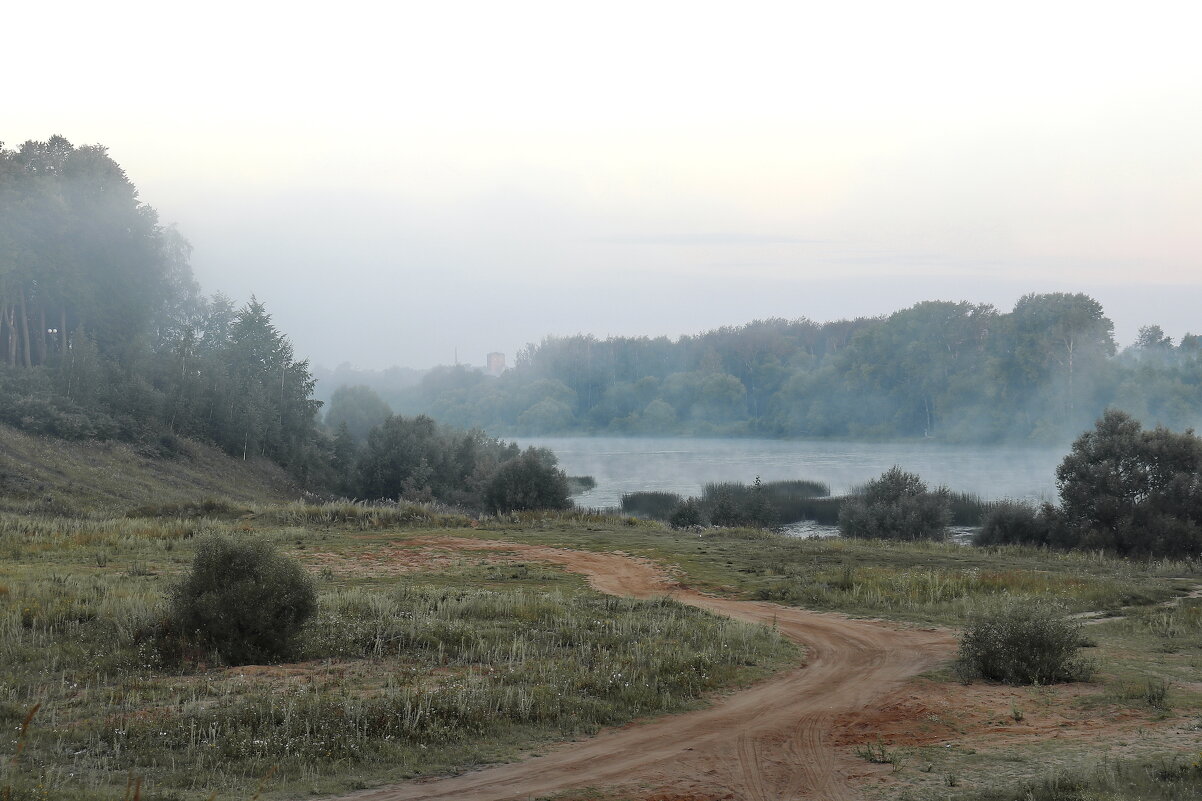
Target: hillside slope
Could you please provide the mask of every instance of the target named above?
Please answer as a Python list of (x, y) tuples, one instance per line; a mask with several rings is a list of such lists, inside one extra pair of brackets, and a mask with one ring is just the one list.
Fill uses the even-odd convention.
[(72, 442), (30, 435), (0, 424), (0, 509), (60, 513), (100, 512), (118, 514), (141, 505), (194, 502), (208, 497), (238, 502), (274, 502), (296, 500), (303, 492), (278, 466), (264, 459), (243, 461), (234, 459), (215, 448), (192, 441), (181, 441), (178, 454), (170, 456), (148, 456), (129, 444), (116, 442)]

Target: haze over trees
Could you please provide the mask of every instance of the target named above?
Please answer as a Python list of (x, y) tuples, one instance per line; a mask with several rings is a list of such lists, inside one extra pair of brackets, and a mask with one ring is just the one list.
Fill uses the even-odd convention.
[(1123, 411), (1107, 410), (1090, 430), (1078, 437), (1056, 472), (1061, 505), (1046, 504), (1038, 509), (1022, 504), (1007, 504), (991, 512), (976, 539), (977, 544), (1023, 544), (1108, 551), (1122, 555), (1196, 557), (1202, 553), (1202, 440), (1190, 430), (1178, 433), (1160, 426), (1149, 430)]
[(306, 361), (295, 359), (289, 340), (275, 327), (264, 304), (253, 298), (240, 307), (225, 296), (201, 297), (188, 263), (190, 245), (174, 230), (160, 225), (155, 210), (143, 202), (123, 171), (100, 146), (75, 146), (58, 135), (45, 142), (26, 142), (14, 151), (0, 147), (0, 354), (5, 367), (0, 396), (0, 421), (34, 432), (70, 438), (126, 439), (170, 453), (175, 435), (203, 438), (242, 458), (263, 457), (276, 461), (303, 479), (324, 469), (315, 416), (320, 404), (311, 398), (314, 383)]
[(1098, 302), (1083, 294), (1057, 293), (1023, 296), (1010, 312), (967, 302), (926, 301), (883, 318), (830, 322), (770, 319), (678, 338), (552, 336), (519, 352), (515, 368), (496, 379), (464, 366), (431, 369), (416, 387), (395, 390), (386, 397), (392, 407), (410, 414), (428, 413), (445, 422), (502, 433), (531, 434), (578, 433), (857, 438), (932, 437), (947, 441), (1065, 441), (1079, 433), (1110, 404), (1128, 409), (1139, 419), (1180, 429), (1202, 419), (1202, 348), (1197, 335), (1186, 335), (1177, 346), (1155, 326), (1145, 327), (1137, 344), (1117, 354), (1112, 325)]
[[(936, 437), (949, 440), (1050, 439), (1081, 431), (1108, 403), (1131, 410), (1131, 417), (1103, 419), (1116, 430), (1098, 441), (1106, 445), (1122, 434), (1127, 449), (1188, 462), (1197, 447), (1164, 429), (1140, 432), (1141, 418), (1181, 429), (1202, 415), (1202, 337), (1187, 334), (1177, 345), (1156, 325), (1145, 326), (1135, 344), (1117, 355), (1110, 322), (1097, 302), (1082, 294), (1027, 295), (1008, 314), (980, 304), (927, 301), (884, 318), (830, 322), (766, 320), (677, 339), (553, 337), (520, 352), (516, 368), (495, 379), (466, 367), (438, 367), (415, 384), (409, 371), (388, 372), (392, 396), (358, 385), (335, 390), (322, 428), (313, 375), (257, 297), (240, 306), (225, 296), (202, 297), (190, 271), (188, 242), (159, 220), (103, 146), (76, 147), (60, 136), (0, 152), (0, 422), (35, 433), (78, 439), (123, 439), (150, 453), (171, 455), (181, 436), (212, 442), (236, 457), (273, 459), (309, 487), (357, 498), (435, 500), (489, 511), (566, 503), (563, 477), (550, 453), (522, 451), (482, 431), (872, 437)], [(1198, 515), (1189, 480), (1196, 465), (1153, 487), (1139, 504), (1109, 499), (1119, 518), (1086, 524), (1073, 495), (1055, 520), (1012, 509), (1011, 528), (1053, 539), (1068, 530), (1120, 552), (1196, 551)], [(1127, 533), (1157, 531), (1154, 547)], [(1067, 473), (1061, 490), (1077, 486)]]
[(279, 463), (310, 488), (375, 499), (431, 500), (492, 511), (568, 505), (566, 479), (550, 452), (519, 449), (476, 431), (456, 431), (426, 417), (400, 418), (368, 387), (344, 387), (335, 392), (325, 419), (332, 435), (321, 431), (309, 362), (295, 358), (290, 340), (275, 326), (265, 304), (254, 298), (240, 307), (226, 296), (201, 297), (188, 262), (190, 246), (175, 230), (163, 227), (119, 166), (98, 146), (76, 147), (60, 136), (44, 142), (27, 142), (15, 150), (0, 150), (0, 421), (32, 432), (77, 439), (124, 439), (159, 455), (173, 453), (180, 435), (212, 442), (238, 458), (263, 457)]

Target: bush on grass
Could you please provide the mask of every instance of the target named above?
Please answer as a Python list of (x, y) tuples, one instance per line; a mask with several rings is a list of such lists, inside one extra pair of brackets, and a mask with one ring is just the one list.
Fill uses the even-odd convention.
[(972, 617), (961, 636), (955, 670), (964, 682), (980, 678), (1018, 685), (1089, 680), (1093, 671), (1093, 664), (1078, 654), (1084, 642), (1080, 623), (1070, 618), (1063, 607), (1047, 601), (1013, 599), (999, 603)]
[(234, 665), (276, 661), (290, 656), (297, 636), (317, 608), (317, 594), (311, 578), (298, 562), (276, 551), (270, 543), (260, 539), (240, 540), (214, 536), (200, 541), (190, 573), (172, 591), (170, 629), (190, 645), (217, 653), (226, 663)]

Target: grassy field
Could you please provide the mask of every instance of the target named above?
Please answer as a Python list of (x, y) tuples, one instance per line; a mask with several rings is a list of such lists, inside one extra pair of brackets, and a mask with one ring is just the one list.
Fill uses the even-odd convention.
[[(6, 798), (125, 798), (131, 775), (141, 782), (142, 799), (249, 798), (263, 778), (266, 795), (283, 798), (339, 791), (518, 756), (551, 741), (582, 736), (633, 718), (688, 709), (710, 692), (747, 683), (800, 659), (796, 649), (770, 630), (720, 618), (667, 600), (633, 601), (599, 595), (560, 570), (495, 557), (459, 557), (405, 547), (406, 535), (468, 522), (464, 518), (412, 508), (374, 509), (349, 505), (253, 507), (208, 504), (198, 517), (68, 518), (0, 513), (0, 724), (15, 735), (6, 742), (0, 779)], [(264, 536), (308, 565), (320, 582), (320, 617), (307, 628), (298, 661), (285, 665), (229, 669), (197, 657), (181, 665), (164, 664), (154, 645), (154, 632), (165, 611), (165, 590), (187, 568), (196, 536), (209, 532)], [(22, 723), (38, 707), (22, 735)]]
[[(872, 729), (835, 732), (844, 751), (877, 772), (859, 788), (868, 798), (1072, 801), (1088, 799), (1193, 799), (1202, 797), (1202, 599), (1181, 597), (1202, 588), (1202, 564), (1190, 561), (1127, 561), (1096, 554), (1060, 554), (1020, 547), (978, 548), (948, 544), (786, 539), (754, 531), (674, 532), (631, 521), (625, 526), (568, 516), (489, 522), (478, 535), (572, 547), (625, 551), (676, 566), (678, 580), (709, 591), (872, 617), (959, 627), (972, 612), (1002, 596), (1054, 600), (1086, 619), (1087, 656), (1099, 666), (1093, 682), (1028, 688), (981, 684), (963, 687), (949, 667), (914, 682), (899, 702), (899, 719), (872, 720)], [(620, 799), (598, 791), (564, 798)]]
[[(1202, 565), (1177, 561), (1135, 562), (1011, 547), (982, 549), (947, 544), (788, 539), (752, 530), (676, 532), (651, 522), (578, 513), (510, 515), (475, 521), (451, 511), (411, 506), (281, 503), (288, 493), (265, 473), (218, 501), (200, 501), (180, 469), (203, 481), (202, 461), (139, 474), (131, 490), (102, 453), (89, 489), (64, 507), (10, 494), (0, 510), (0, 729), (0, 799), (103, 798), (177, 799), (299, 798), (509, 759), (634, 718), (689, 709), (712, 693), (750, 682), (802, 657), (772, 631), (735, 623), (666, 600), (638, 602), (597, 595), (575, 575), (500, 553), (459, 553), (428, 544), (431, 535), (447, 534), (627, 553), (656, 560), (687, 585), (715, 593), (916, 623), (957, 626), (974, 610), (1000, 596), (1055, 599), (1076, 613), (1102, 613), (1087, 629), (1098, 677), (1088, 685), (1024, 688), (959, 684), (946, 668), (915, 681), (906, 714), (864, 733), (845, 720), (836, 734), (842, 750), (876, 772), (862, 790), (868, 797), (982, 799), (1197, 798), (1202, 720), (1202, 600), (1174, 600), (1202, 585)], [(197, 538), (209, 533), (265, 537), (304, 564), (319, 583), (321, 612), (305, 632), (298, 660), (289, 664), (229, 668), (200, 653), (179, 664), (165, 662), (155, 646), (168, 589), (189, 565)]]
[(298, 499), (304, 494), (278, 466), (260, 458), (244, 461), (232, 458), (213, 447), (189, 440), (173, 439), (174, 454), (168, 457), (150, 449), (119, 442), (71, 442), (29, 435), (0, 424), (0, 509), (44, 515), (121, 515), (129, 508), (144, 504), (193, 503), (210, 496), (237, 502), (280, 503)]

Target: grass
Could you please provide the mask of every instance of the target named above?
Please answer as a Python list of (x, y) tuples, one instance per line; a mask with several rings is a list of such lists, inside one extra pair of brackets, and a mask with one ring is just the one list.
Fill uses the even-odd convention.
[[(246, 798), (270, 770), (269, 796), (324, 793), (510, 758), (543, 742), (580, 736), (633, 718), (687, 709), (716, 689), (746, 683), (798, 658), (796, 649), (769, 629), (731, 621), (668, 600), (632, 601), (594, 594), (580, 578), (549, 567), (458, 556), (403, 576), (372, 571), (371, 551), (405, 552), (405, 531), (462, 531), (468, 519), (422, 507), (367, 507), (352, 504), (221, 507), (167, 510), (196, 516), (73, 518), (0, 513), (0, 666), (0, 726), (15, 731), (30, 709), (41, 703), (18, 760), (0, 746), (0, 788), (14, 798), (122, 798), (130, 775), (140, 777), (142, 799)], [(199, 653), (181, 668), (164, 667), (154, 646), (154, 632), (164, 614), (164, 593), (189, 562), (196, 534), (210, 531), (262, 535), (311, 566), (321, 586), (319, 618), (306, 629), (298, 663), (268, 668), (226, 669)], [(543, 524), (579, 528), (599, 518), (567, 513), (543, 519)], [(491, 525), (525, 525), (520, 515), (491, 519)], [(634, 530), (624, 519), (605, 518), (607, 527)]]
[(622, 494), (620, 505), (622, 512), (628, 514), (635, 514), (658, 520), (667, 520), (672, 513), (684, 500), (679, 494), (665, 491), (642, 491)]
[(1103, 760), (1090, 769), (1066, 774), (1056, 774), (1011, 788), (985, 790), (960, 797), (967, 801), (1075, 801), (1092, 801), (1096, 799), (1140, 799), (1144, 801), (1195, 801), (1202, 798), (1202, 751), (1196, 757), (1182, 756), (1145, 760)]
[[(810, 496), (799, 494), (785, 501), (778, 502), (788, 513), (780, 518), (785, 522), (793, 522), (803, 520), (813, 521), (825, 525), (837, 525), (841, 508), (847, 496), (826, 497), (828, 493), (816, 493)], [(1000, 502), (986, 501), (972, 493), (958, 492), (949, 492), (948, 497), (952, 526), (979, 526), (990, 511), (997, 506)]]
[(1172, 577), (1196, 575), (1202, 583), (1202, 564), (1172, 560), (1142, 563), (1089, 553), (1061, 553), (1026, 547), (973, 548), (947, 543), (902, 543), (824, 538), (799, 539), (751, 529), (710, 529), (701, 533), (677, 532), (643, 521), (627, 524), (599, 519), (582, 526), (548, 517), (539, 525), (520, 526), (503, 519), (482, 520), (476, 534), (543, 544), (630, 552), (677, 566), (683, 581), (701, 589), (819, 609), (921, 622), (958, 625), (982, 604), (1002, 595), (1056, 599), (1072, 612), (1148, 607), (1172, 597), (1179, 591)]
[[(748, 485), (740, 482), (710, 483), (704, 486), (702, 496), (692, 499), (707, 519), (721, 502), (742, 511), (740, 516), (750, 517), (761, 502), (770, 507), (773, 520), (777, 523), (788, 523), (811, 518), (809, 514), (813, 501), (829, 495), (829, 487), (826, 483), (804, 480), (781, 480)], [(660, 491), (642, 491), (623, 494), (621, 501), (621, 512), (662, 521), (668, 521), (672, 514), (686, 499), (676, 493)]]
[[(50, 456), (71, 478), (50, 491), (57, 498), (80, 479), (69, 459), (95, 457), (94, 484), (69, 505), (13, 494), (0, 504), (0, 726), (0, 789), (16, 799), (130, 799), (136, 778), (141, 799), (250, 798), (262, 782), (267, 797), (328, 793), (517, 757), (551, 741), (579, 736), (634, 717), (690, 708), (714, 690), (754, 680), (798, 656), (770, 631), (743, 626), (665, 601), (622, 601), (596, 595), (576, 575), (503, 557), (420, 551), (410, 539), (440, 533), (628, 553), (670, 565), (681, 582), (710, 592), (920, 623), (958, 626), (973, 611), (1000, 597), (1049, 598), (1076, 612), (1104, 610), (1115, 616), (1087, 627), (1101, 671), (1096, 686), (1062, 699), (1056, 687), (1031, 689), (996, 704), (997, 725), (1038, 726), (1053, 706), (1087, 718), (1146, 721), (1148, 729), (1123, 741), (1123, 759), (1098, 769), (1095, 744), (1043, 740), (999, 746), (899, 746), (883, 738), (859, 746), (865, 755), (892, 757), (893, 771), (878, 798), (1037, 797), (1048, 770), (1082, 779), (1081, 797), (1137, 797), (1141, 770), (1179, 793), (1144, 796), (1188, 798), (1190, 754), (1180, 755), (1202, 726), (1202, 599), (1160, 605), (1202, 582), (1202, 564), (1186, 561), (1132, 562), (1089, 553), (1064, 554), (1023, 547), (968, 548), (951, 544), (792, 539), (753, 529), (676, 532), (650, 521), (576, 510), (470, 518), (450, 509), (417, 505), (279, 502), (264, 489), (231, 494), (171, 477), (180, 464), (157, 466), (154, 479), (102, 450)], [(209, 533), (261, 535), (304, 562), (319, 580), (322, 612), (305, 633), (303, 659), (290, 665), (227, 670), (201, 653), (181, 668), (165, 669), (153, 645), (166, 590), (189, 562), (195, 537)], [(926, 679), (959, 688), (948, 670)], [(136, 472), (129, 489), (120, 488), (123, 469)]]
[(180, 454), (174, 458), (151, 458), (130, 444), (115, 442), (73, 442), (33, 436), (0, 424), (0, 509), (35, 514), (84, 515), (118, 515), (133, 507), (146, 504), (195, 504), (199, 498), (218, 498), (231, 503), (278, 503), (295, 499), (304, 494), (278, 466), (260, 458), (244, 461), (231, 458), (213, 447), (181, 439)]
[[(1085, 652), (1100, 668), (1092, 684), (1017, 689), (977, 684), (972, 692), (996, 698), (991, 718), (965, 719), (963, 708), (932, 706), (906, 732), (932, 727), (936, 737), (949, 720), (948, 738), (931, 745), (900, 745), (877, 734), (846, 747), (846, 756), (880, 751), (899, 758), (886, 783), (861, 785), (865, 797), (882, 799), (973, 798), (987, 788), (1018, 792), (1054, 770), (1067, 775), (1096, 764), (1099, 749), (1112, 749), (1125, 760), (1177, 760), (1202, 729), (1202, 629), (1202, 600), (1173, 600), (1202, 584), (1202, 563), (1185, 560), (1130, 561), (1095, 553), (1061, 553), (1021, 546), (977, 548), (945, 543), (898, 543), (828, 539), (799, 540), (750, 529), (677, 532), (652, 526), (592, 525), (586, 529), (566, 525), (524, 529), (489, 520), (475, 535), (563, 546), (630, 553), (675, 565), (677, 579), (698, 589), (747, 598), (768, 597), (784, 603), (874, 617), (959, 627), (969, 614), (1004, 598), (1053, 600), (1075, 613), (1102, 612), (1111, 616), (1084, 628), (1091, 645)], [(923, 680), (946, 688), (947, 698), (958, 699), (963, 691), (952, 670), (942, 668)], [(992, 738), (993, 726), (1047, 733), (1031, 737)], [(1049, 740), (1060, 728), (1048, 721), (1062, 721), (1067, 735), (1082, 726), (1091, 734)], [(1137, 795), (1097, 795), (1090, 798), (1129, 798)]]

